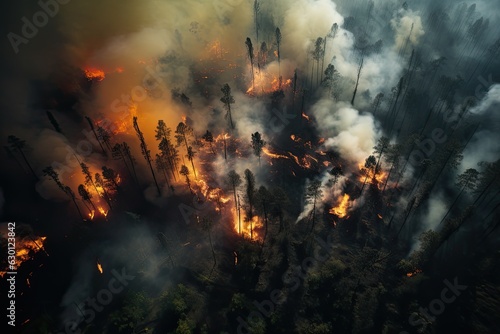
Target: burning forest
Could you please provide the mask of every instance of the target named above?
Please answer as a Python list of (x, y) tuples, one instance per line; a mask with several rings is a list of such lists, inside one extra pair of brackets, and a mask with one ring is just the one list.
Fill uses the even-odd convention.
[(3, 12), (5, 28), (1, 125), (3, 143), (0, 192), (2, 288), (9, 293), (7, 324), (20, 333), (348, 333), (437, 332), (484, 333), (500, 327), (499, 248), (500, 100), (500, 30), (494, 25), (500, 17), (495, 1), (443, 2), (292, 0), (141, 1), (117, 2), (43, 0), (32, 4), (12, 4)]

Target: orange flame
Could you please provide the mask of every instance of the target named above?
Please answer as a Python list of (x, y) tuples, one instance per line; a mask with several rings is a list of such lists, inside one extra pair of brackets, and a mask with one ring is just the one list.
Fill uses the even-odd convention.
[[(16, 236), (16, 246), (15, 267), (16, 269), (20, 267), (22, 263), (30, 259), (33, 255), (41, 250), (45, 251), (43, 245), (47, 237), (42, 237), (28, 238), (18, 239)], [(0, 277), (3, 277), (6, 273), (6, 271), (0, 271)]]
[(100, 262), (99, 261), (98, 259), (97, 262), (97, 268), (101, 275), (102, 273), (103, 275), (103, 268)]
[(408, 277), (412, 277), (423, 271), (419, 269), (416, 269), (416, 270), (412, 272), (409, 272), (405, 275)]
[(245, 216), (244, 212), (241, 212), (241, 232), (240, 228), (237, 210), (232, 207), (233, 219), (233, 228), (235, 232), (253, 241), (260, 240), (262, 239), (260, 232), (263, 226), (262, 222), (258, 216), (253, 216), (250, 221), (245, 221), (244, 216)]
[(348, 194), (344, 194), (340, 202), (337, 206), (330, 209), (328, 213), (336, 215), (340, 218), (344, 218), (347, 215), (349, 207), (349, 201), (350, 197)]
[(107, 217), (108, 213), (108, 211), (107, 211), (102, 207), (98, 207), (98, 209), (102, 216), (103, 215), (105, 217)]
[(263, 146), (262, 151), (265, 155), (270, 157), (271, 158), (275, 159), (280, 158), (289, 159), (289, 157), (284, 155), (273, 153), (266, 147), (264, 147)]
[(84, 70), (86, 76), (88, 80), (94, 80), (101, 81), (105, 78), (105, 74), (102, 70), (94, 68), (88, 68)]

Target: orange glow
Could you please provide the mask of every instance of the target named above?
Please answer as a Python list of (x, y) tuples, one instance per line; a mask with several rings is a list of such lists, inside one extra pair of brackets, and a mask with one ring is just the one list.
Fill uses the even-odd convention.
[(383, 217), (379, 214), (377, 214), (377, 216), (379, 219), (383, 219)]
[(412, 277), (423, 271), (419, 269), (416, 269), (416, 270), (412, 272), (409, 272), (405, 275), (408, 277)]
[(302, 117), (308, 121), (310, 120), (309, 116), (307, 115), (303, 112), (301, 115), (302, 115)]
[[(261, 93), (268, 94), (279, 90), (280, 86), (279, 77), (276, 75), (269, 74), (269, 73), (262, 72), (254, 76), (254, 81), (249, 83), (249, 87), (246, 92), (246, 93), (251, 95)], [(281, 89), (291, 86), (292, 80), (287, 78), (286, 80), (282, 80), (281, 85)], [(255, 84), (255, 90), (253, 89)]]
[[(45, 251), (43, 247), (46, 237), (39, 237), (18, 239), (16, 236), (16, 248), (15, 267), (16, 269), (20, 267), (22, 263), (30, 259), (33, 255), (41, 250)], [(6, 271), (0, 271), (0, 277), (3, 277), (5, 275)]]
[(293, 134), (289, 137), (293, 140), (293, 141), (298, 142), (302, 139), (301, 138)]
[(98, 207), (98, 209), (102, 216), (103, 215), (105, 217), (107, 217), (108, 213), (108, 211), (107, 211), (102, 207)]
[(91, 210), (91, 211), (88, 215), (90, 219), (90, 220), (94, 220), (93, 219), (95, 215), (95, 210)]
[(263, 153), (267, 156), (274, 159), (280, 158), (289, 159), (289, 157), (284, 155), (272, 153), (267, 147), (263, 147), (262, 150)]
[[(365, 181), (365, 177), (367, 183), (370, 182), (374, 184), (376, 183), (379, 189), (381, 189), (387, 177), (387, 173), (385, 171), (381, 170), (379, 172), (374, 175), (373, 176), (373, 172), (370, 171), (370, 173), (366, 179), (366, 175), (361, 174), (360, 172), (359, 181), (362, 183), (366, 182)], [(358, 166), (361, 172), (364, 168), (364, 163), (359, 163)]]
[(349, 201), (350, 197), (348, 194), (344, 194), (340, 202), (337, 206), (330, 209), (328, 213), (336, 215), (340, 218), (343, 218), (347, 216), (348, 211), (349, 207)]
[(261, 231), (263, 227), (263, 223), (258, 216), (253, 216), (250, 221), (245, 221), (244, 217), (245, 215), (242, 209), (241, 214), (241, 232), (239, 226), (238, 211), (234, 208), (231, 209), (233, 216), (233, 228), (235, 232), (253, 241), (262, 241)]
[(105, 78), (105, 74), (102, 70), (94, 68), (88, 68), (84, 70), (86, 76), (88, 80), (94, 80), (101, 81)]
[(103, 269), (101, 263), (100, 264), (99, 260), (97, 260), (97, 268), (101, 275), (102, 273), (103, 275)]

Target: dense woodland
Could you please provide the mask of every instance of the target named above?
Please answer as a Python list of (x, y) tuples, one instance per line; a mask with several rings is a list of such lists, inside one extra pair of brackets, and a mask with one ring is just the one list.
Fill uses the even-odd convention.
[[(499, 237), (500, 197), (498, 134), (499, 78), (500, 32), (475, 3), (339, 1), (336, 9), (343, 17), (343, 22), (331, 22), (330, 28), (310, 41), (304, 66), (292, 66), (284, 26), (266, 10), (264, 1), (254, 0), (250, 6), (251, 28), (239, 45), (207, 44), (202, 59), (192, 63), (178, 50), (154, 59), (157, 68), (168, 73), (181, 65), (189, 69), (190, 85), (183, 87), (167, 80), (168, 97), (154, 88), (144, 90), (149, 100), (169, 100), (171, 111), (148, 113), (142, 105), (128, 100), (123, 118), (108, 111), (85, 111), (99, 88), (114, 75), (92, 68), (64, 68), (66, 78), (71, 76), (71, 89), (53, 84), (39, 91), (33, 108), (43, 129), (68, 144), (62, 159), (51, 161), (43, 158), (33, 133), (13, 129), (4, 136), (2, 187), (5, 199), (2, 220), (17, 222), (18, 245), (24, 245), (31, 255), (20, 265), (18, 327), (19, 333), (496, 333), (500, 327)], [(87, 298), (97, 295), (123, 267), (134, 278), (89, 320)], [(379, 91), (369, 90), (378, 61), (398, 75)], [(397, 45), (394, 19), (418, 16), (424, 31), (417, 42), (415, 20)], [(364, 121), (373, 129), (372, 147), (359, 159), (358, 142), (365, 140)], [(346, 61), (334, 53), (345, 38), (353, 41)], [(194, 20), (188, 28), (179, 26), (178, 40), (203, 28)], [(353, 136), (341, 137), (339, 127), (351, 120), (347, 133)], [(90, 143), (90, 154), (82, 143)]]

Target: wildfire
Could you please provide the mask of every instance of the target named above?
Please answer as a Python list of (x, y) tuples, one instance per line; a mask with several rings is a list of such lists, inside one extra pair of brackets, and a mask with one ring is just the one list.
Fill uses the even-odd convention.
[[(46, 237), (39, 237), (31, 238), (25, 237), (27, 238), (20, 239), (16, 238), (16, 249), (15, 264), (15, 268), (19, 268), (22, 263), (30, 259), (36, 253), (42, 250), (46, 253), (43, 247)], [(5, 275), (6, 271), (0, 271), (0, 277), (3, 277)]]
[(298, 142), (302, 139), (301, 138), (293, 134), (290, 136), (291, 140), (292, 140), (296, 142)]
[(349, 201), (350, 197), (348, 194), (344, 194), (340, 202), (337, 206), (330, 209), (328, 213), (336, 215), (340, 218), (344, 218), (347, 215), (349, 207)]
[(250, 83), (249, 87), (246, 92), (247, 94), (264, 93), (270, 93), (275, 92), (286, 87), (290, 87), (292, 83), (292, 79), (281, 80), (281, 88), (280, 85), (280, 78), (276, 75), (270, 74), (263, 71), (261, 73), (255, 74), (254, 79), (252, 83)]
[(90, 219), (90, 220), (94, 220), (93, 219), (95, 215), (95, 210), (91, 210), (91, 211), (88, 215)]
[(235, 232), (241, 235), (246, 238), (248, 238), (253, 241), (254, 240), (261, 240), (262, 238), (260, 232), (263, 227), (263, 223), (261, 221), (258, 216), (253, 216), (250, 221), (245, 221), (244, 216), (246, 215), (241, 211), (241, 231), (240, 228), (240, 220), (237, 212), (233, 207), (232, 211), (233, 215), (233, 228)]
[[(387, 173), (381, 170), (379, 171), (374, 176), (372, 172), (370, 172), (367, 179), (366, 178), (367, 183), (370, 182), (377, 185), (380, 190), (385, 182), (387, 175)], [(361, 183), (365, 183), (366, 174), (360, 173), (359, 180)], [(361, 164), (358, 164), (360, 172), (364, 169), (364, 165), (360, 163)]]
[(98, 207), (98, 209), (102, 216), (103, 215), (105, 217), (107, 217), (108, 213), (108, 211), (107, 211), (102, 207)]
[(99, 260), (97, 260), (97, 268), (101, 275), (102, 273), (103, 275), (103, 269), (101, 263), (100, 264)]
[(417, 269), (411, 272), (409, 272), (405, 275), (408, 277), (412, 277), (423, 271), (419, 269)]
[(94, 68), (89, 68), (84, 70), (86, 76), (88, 80), (94, 80), (101, 81), (105, 78), (105, 74), (102, 70)]
[(265, 155), (270, 157), (274, 159), (282, 158), (285, 159), (289, 159), (289, 157), (284, 155), (272, 153), (268, 148), (264, 147), (263, 146), (262, 151)]

